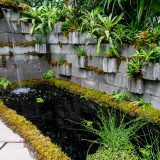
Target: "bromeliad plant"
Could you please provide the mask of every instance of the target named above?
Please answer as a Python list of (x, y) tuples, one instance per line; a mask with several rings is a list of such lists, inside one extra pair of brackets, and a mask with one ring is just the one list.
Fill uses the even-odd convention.
[(97, 49), (97, 53), (100, 54), (101, 52), (101, 46), (102, 42), (109, 42), (110, 46), (111, 49), (112, 47), (113, 52), (116, 57), (119, 57), (119, 52), (118, 54), (117, 48), (122, 44), (123, 32), (119, 32), (122, 25), (118, 24), (119, 21), (122, 20), (123, 14), (122, 14), (118, 16), (113, 17), (111, 13), (109, 16), (103, 16), (99, 14), (98, 15), (98, 19), (100, 22), (94, 26), (92, 32), (90, 33), (97, 35), (99, 37), (98, 40)]

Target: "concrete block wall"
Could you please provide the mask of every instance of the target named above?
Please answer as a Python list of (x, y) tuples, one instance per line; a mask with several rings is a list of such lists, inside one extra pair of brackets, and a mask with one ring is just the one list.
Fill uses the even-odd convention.
[[(113, 58), (109, 59), (104, 58), (104, 52), (109, 48), (109, 44), (103, 44), (101, 48), (102, 54), (98, 57), (97, 50), (97, 41), (96, 37), (87, 38), (88, 33), (83, 33), (83, 34), (75, 32), (71, 33), (66, 37), (63, 35), (59, 28), (58, 32), (55, 29), (48, 37), (48, 42), (50, 46), (50, 50), (52, 59), (52, 61), (57, 61), (62, 53), (64, 56), (66, 61), (72, 64), (71, 71), (71, 76), (60, 75), (59, 70), (59, 65), (51, 68), (56, 72), (56, 76), (59, 78), (65, 79), (75, 83), (79, 84), (83, 87), (90, 88), (103, 91), (107, 93), (111, 94), (115, 91), (119, 90), (122, 92), (126, 92), (128, 91), (132, 93), (132, 99), (134, 100), (137, 95), (152, 103), (155, 108), (160, 108), (160, 72), (159, 70), (160, 64), (155, 64), (150, 67), (147, 63), (143, 67), (143, 78), (141, 79), (129, 78), (127, 75), (127, 65), (125, 60), (118, 61), (118, 60)], [(77, 64), (79, 64), (78, 57), (76, 54), (76, 47), (83, 47), (87, 54), (87, 57), (84, 59), (87, 59), (86, 67), (80, 67), (82, 66)], [(124, 44), (122, 48), (119, 49), (121, 56), (126, 57), (132, 57), (136, 50), (134, 45), (130, 45)], [(89, 70), (87, 66), (97, 67), (105, 72), (99, 73), (95, 71)], [(54, 28), (59, 27), (60, 28), (61, 23), (57, 23)]]
[[(108, 59), (104, 58), (104, 52), (109, 49), (109, 44), (103, 44), (101, 47), (102, 52), (100, 56), (98, 56), (97, 51), (97, 41), (96, 37), (89, 38), (87, 33), (82, 34), (77, 32), (70, 33), (65, 37), (61, 31), (61, 23), (58, 23), (53, 26), (54, 28), (53, 32), (46, 37), (44, 37), (44, 41), (48, 46), (45, 51), (44, 46), (29, 46), (25, 47), (21, 46), (16, 46), (13, 51), (13, 47), (4, 46), (0, 48), (0, 76), (4, 76), (10, 80), (16, 81), (16, 76), (15, 71), (16, 67), (14, 59), (15, 57), (19, 64), (22, 79), (29, 79), (40, 78), (44, 72), (50, 69), (54, 70), (56, 74), (56, 77), (70, 81), (79, 84), (84, 87), (88, 88), (92, 88), (98, 90), (111, 94), (115, 91), (119, 90), (122, 92), (128, 91), (132, 93), (133, 99), (137, 96), (140, 96), (146, 100), (152, 103), (155, 108), (160, 108), (160, 64), (155, 64), (151, 65), (145, 64), (143, 66), (143, 78), (139, 79), (129, 78), (127, 75), (127, 65), (124, 60), (118, 61), (115, 59)], [(30, 35), (29, 32), (31, 25), (24, 23), (18, 21), (19, 16), (16, 14), (12, 16), (10, 21), (14, 29), (14, 36), (15, 42), (32, 42), (35, 38), (41, 34), (37, 33)], [(12, 38), (12, 34), (5, 20), (3, 18), (0, 22), (0, 42), (11, 42)], [(59, 60), (60, 56), (64, 55), (66, 61), (72, 65), (68, 66), (51, 66), (47, 61), (45, 56), (51, 53), (51, 61), (55, 61)], [(134, 54), (135, 50), (135, 45), (130, 45), (124, 44), (122, 48), (118, 49), (123, 57), (130, 57)], [(86, 58), (82, 58), (80, 63), (78, 57), (76, 54), (76, 49), (78, 46), (83, 47), (87, 54)], [(38, 50), (41, 55), (36, 54), (36, 56), (24, 54), (28, 52), (33, 52), (37, 51)], [(16, 56), (13, 57), (9, 55), (11, 52), (15, 52)], [(5, 57), (5, 61), (6, 65), (4, 65), (4, 55)], [(84, 59), (88, 62), (83, 63)], [(101, 69), (103, 72), (96, 71)], [(92, 70), (88, 68), (95, 68)]]
[[(45, 36), (44, 39), (45, 44), (41, 45), (35, 45), (31, 43), (37, 38), (35, 37), (41, 36), (41, 34), (39, 33), (35, 33), (31, 36), (29, 32), (31, 27), (31, 24), (27, 24), (19, 21), (20, 16), (19, 13), (12, 12), (12, 14), (7, 14), (11, 28), (9, 26), (8, 22), (4, 19), (0, 19), (0, 77), (5, 77), (11, 81), (17, 81), (17, 75), (16, 73), (17, 69), (16, 69), (18, 64), (20, 74), (20, 78), (23, 80), (30, 79), (34, 79), (42, 77), (43, 73), (50, 69), (50, 66), (47, 60), (47, 54), (49, 54), (46, 45), (46, 38)], [(12, 42), (14, 42), (15, 47), (13, 47)], [(30, 43), (27, 46), (26, 43)]]

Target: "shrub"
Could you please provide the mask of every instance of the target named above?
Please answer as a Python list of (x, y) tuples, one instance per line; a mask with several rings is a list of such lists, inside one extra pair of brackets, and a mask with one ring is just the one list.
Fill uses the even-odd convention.
[(88, 155), (86, 160), (140, 160), (140, 158), (133, 152), (129, 150), (130, 151), (126, 150), (114, 150), (110, 149), (110, 151), (108, 148), (108, 150), (104, 148), (99, 148), (101, 149), (98, 149), (96, 153), (91, 155)]

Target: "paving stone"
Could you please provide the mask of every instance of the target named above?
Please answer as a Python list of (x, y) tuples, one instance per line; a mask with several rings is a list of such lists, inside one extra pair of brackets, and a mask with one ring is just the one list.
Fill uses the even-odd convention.
[(13, 50), (12, 48), (11, 51), (15, 54), (22, 54), (30, 52), (35, 52), (35, 47), (31, 46), (25, 47), (15, 46)]
[(7, 143), (0, 151), (0, 158), (3, 160), (34, 160), (34, 157), (33, 159), (29, 151), (25, 146), (24, 143)]
[(86, 70), (75, 67), (72, 67), (72, 76), (84, 78), (88, 77), (87, 76), (87, 71)]
[(10, 47), (4, 46), (6, 47), (0, 47), (0, 55), (10, 55), (10, 49), (11, 51)]
[(0, 122), (0, 142), (23, 142), (24, 141), (19, 135), (15, 133), (8, 127), (4, 124), (4, 121), (3, 123), (1, 119)]
[(55, 33), (53, 32), (49, 34), (48, 39), (48, 43), (53, 44), (58, 44), (58, 40), (59, 42), (58, 37), (58, 33)]
[(73, 64), (72, 65), (72, 66), (76, 66), (77, 62), (76, 64), (77, 60), (77, 56), (75, 55), (68, 55), (70, 54), (66, 55), (66, 61)]
[(125, 73), (126, 75), (128, 68), (127, 70), (127, 65), (126, 61), (121, 61), (118, 68), (118, 72), (121, 73)]

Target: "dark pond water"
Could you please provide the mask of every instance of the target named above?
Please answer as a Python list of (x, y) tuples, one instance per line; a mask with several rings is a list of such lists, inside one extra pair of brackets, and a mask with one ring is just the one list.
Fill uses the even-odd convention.
[[(95, 136), (85, 131), (81, 124), (80, 124), (84, 119), (89, 120), (93, 120), (96, 116), (96, 112), (94, 108), (97, 106), (92, 102), (85, 100), (78, 95), (73, 94), (66, 91), (58, 89), (52, 86), (46, 85), (42, 86), (37, 86), (31, 88), (30, 92), (23, 94), (23, 93), (18, 95), (12, 92), (1, 93), (0, 97), (8, 107), (13, 109), (17, 111), (17, 113), (22, 115), (32, 122), (34, 124), (41, 130), (43, 134), (49, 136), (53, 142), (59, 145), (66, 154), (70, 157), (75, 160), (85, 160), (87, 152), (90, 153), (94, 153), (98, 146), (93, 144), (89, 150), (90, 144), (92, 143), (86, 140), (93, 140), (97, 139)], [(42, 98), (44, 101), (44, 103), (37, 103), (36, 98)]]
[[(97, 121), (97, 115), (98, 105), (93, 102), (89, 101), (78, 95), (68, 92), (69, 91), (59, 89), (49, 85), (42, 85), (38, 86), (30, 87), (30, 91), (26, 93), (16, 94), (11, 91), (1, 92), (0, 97), (9, 108), (16, 110), (18, 114), (22, 115), (32, 122), (34, 124), (41, 130), (43, 134), (49, 136), (53, 142), (59, 145), (66, 154), (74, 160), (85, 160), (87, 154), (92, 154), (97, 150), (98, 146), (97, 144), (92, 144), (92, 140), (97, 140), (97, 137), (94, 135), (85, 131), (81, 124), (83, 120), (87, 120), (95, 122)], [(137, 133), (143, 139), (148, 139), (147, 143), (151, 143), (150, 142), (149, 138), (141, 136), (142, 134), (147, 133), (146, 135), (151, 132), (155, 134), (156, 136), (159, 135), (159, 128), (155, 126), (149, 124), (144, 127)], [(42, 103), (38, 103), (36, 98), (40, 98), (40, 100), (45, 101)], [(116, 110), (117, 119), (121, 112)], [(132, 117), (127, 116), (126, 121)], [(135, 141), (133, 139), (133, 143), (137, 145)], [(145, 143), (142, 139), (142, 143)]]

